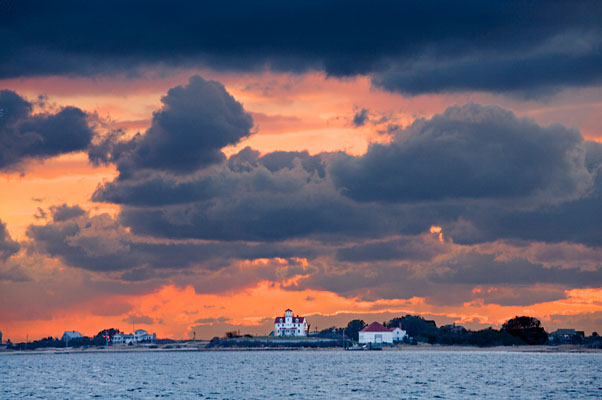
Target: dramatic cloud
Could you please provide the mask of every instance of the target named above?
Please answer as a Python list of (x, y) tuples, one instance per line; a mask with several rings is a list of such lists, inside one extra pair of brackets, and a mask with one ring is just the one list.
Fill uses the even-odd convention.
[(592, 176), (585, 166), (585, 152), (583, 139), (579, 133), (557, 125), (542, 127), (530, 120), (516, 118), (513, 113), (494, 106), (484, 107), (473, 103), (462, 107), (452, 107), (428, 120), (417, 120), (408, 128), (398, 132), (391, 144), (372, 144), (366, 154), (358, 157), (344, 156), (334, 162), (330, 170), (336, 183), (350, 197), (359, 201), (409, 202), (451, 199), (489, 198), (508, 199), (519, 197), (539, 196), (556, 201), (581, 195), (592, 183)]
[[(538, 241), (583, 243), (600, 246), (599, 223), (593, 215), (600, 215), (602, 145), (584, 140), (579, 132), (559, 125), (542, 126), (498, 107), (470, 104), (452, 107), (430, 119), (421, 119), (404, 129), (397, 130), (389, 144), (371, 144), (366, 154), (357, 157), (342, 153), (273, 152), (263, 155), (247, 147), (228, 159), (205, 158), (205, 152), (193, 146), (174, 165), (166, 152), (163, 161), (155, 160), (154, 154), (163, 154), (152, 135), (161, 115), (172, 111), (167, 106), (155, 114), (153, 125), (145, 135), (134, 138), (129, 150), (114, 157), (121, 173), (117, 180), (98, 186), (92, 200), (121, 204), (120, 223), (131, 228), (133, 233), (169, 239), (200, 239), (234, 241), (278, 241), (302, 238), (335, 242), (352, 238), (386, 239), (377, 243), (359, 243), (338, 252), (340, 260), (394, 257), (398, 255), (423, 253), (428, 259), (430, 251), (417, 250), (385, 240), (397, 234), (419, 235), (433, 226), (441, 226), (456, 242), (471, 243), (516, 238)], [(208, 85), (202, 78), (193, 78), (188, 86), (172, 89), (166, 98), (177, 97), (182, 102), (177, 109), (191, 111), (186, 102), (202, 103), (197, 96), (176, 96), (176, 93), (198, 93), (197, 85)], [(177, 142), (181, 137), (180, 130), (160, 129), (162, 143)], [(227, 136), (228, 140), (211, 142), (210, 151), (221, 155), (220, 146), (237, 139), (235, 135)], [(232, 102), (243, 121), (246, 114), (240, 105), (220, 89)], [(209, 159), (214, 164), (196, 170)], [(578, 220), (579, 224), (567, 223), (570, 218)], [(229, 110), (215, 109), (229, 116)], [(217, 113), (211, 117), (221, 121)], [(185, 132), (190, 124), (183, 124)]]
[[(268, 258), (312, 257), (315, 251), (304, 245), (272, 245), (240, 243), (222, 243), (160, 242), (135, 237), (109, 215), (105, 214), (95, 216), (83, 215), (73, 215), (68, 219), (57, 219), (44, 225), (31, 225), (27, 231), (27, 235), (33, 242), (33, 246), (36, 251), (61, 259), (65, 265), (76, 267), (91, 271), (108, 273), (119, 272), (122, 278), (129, 281), (145, 280), (157, 277), (166, 277), (162, 272), (198, 267), (206, 271), (223, 268), (234, 260)], [(79, 208), (75, 206), (70, 209)]]
[(186, 174), (198, 169), (224, 160), (226, 156), (220, 151), (225, 146), (236, 143), (241, 139), (250, 135), (253, 124), (251, 116), (244, 111), (242, 107), (225, 89), (222, 84), (214, 81), (207, 81), (198, 76), (192, 76), (187, 85), (174, 87), (161, 100), (164, 107), (153, 114), (152, 125), (143, 136), (138, 135), (129, 142), (118, 142), (111, 146), (104, 142), (91, 150), (91, 160), (116, 161), (122, 178), (128, 178), (136, 169), (165, 170), (174, 173)]
[(52, 213), (54, 223), (55, 222), (59, 222), (64, 221), (84, 215), (85, 211), (80, 207), (76, 205), (74, 206), (69, 206), (66, 204), (58, 206), (52, 206), (50, 209)]
[(352, 121), (354, 126), (356, 127), (360, 127), (362, 126), (368, 121), (369, 117), (369, 113), (367, 109), (362, 109), (355, 113)]
[(86, 114), (78, 108), (72, 107), (66, 107), (54, 114), (48, 113), (33, 114), (33, 104), (29, 102), (11, 90), (0, 90), (0, 169), (14, 169), (26, 159), (43, 159), (62, 154), (86, 149), (90, 143), (94, 133), (88, 124)]
[(123, 322), (130, 324), (153, 324), (156, 322), (155, 319), (149, 316), (141, 314), (129, 314), (124, 320), (123, 318)]
[(6, 224), (0, 220), (0, 281), (17, 282), (25, 282), (30, 280), (29, 277), (17, 263), (8, 261), (11, 257), (18, 253), (20, 249), (20, 244), (12, 239), (6, 228)]
[(5, 261), (10, 257), (19, 251), (20, 247), (19, 243), (12, 240), (9, 233), (6, 228), (6, 224), (0, 221), (0, 262)]
[(243, 2), (201, 3), (175, 2), (167, 11), (163, 2), (149, 0), (143, 6), (110, 1), (101, 3), (67, 2), (47, 4), (25, 1), (5, 7), (0, 33), (11, 40), (5, 43), (0, 77), (70, 74), (90, 75), (132, 71), (145, 66), (179, 67), (197, 65), (230, 70), (260, 70), (266, 67), (282, 71), (302, 72), (310, 69), (323, 70), (332, 77), (373, 73), (375, 83), (388, 89), (410, 94), (458, 90), (486, 90), (504, 92), (521, 92), (533, 95), (564, 86), (582, 86), (601, 83), (602, 9), (595, 0), (563, 1), (532, 1), (486, 2), (475, 0), (452, 2), (430, 0), (426, 1), (373, 2), (347, 1), (344, 6), (332, 1), (310, 2), (305, 1), (248, 3)]

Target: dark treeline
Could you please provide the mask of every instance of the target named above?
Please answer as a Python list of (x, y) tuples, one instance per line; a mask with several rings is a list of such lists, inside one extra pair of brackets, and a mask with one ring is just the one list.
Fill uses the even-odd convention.
[[(577, 335), (567, 339), (560, 340), (550, 336), (541, 325), (540, 321), (533, 317), (523, 316), (512, 318), (502, 325), (501, 329), (490, 328), (479, 330), (468, 330), (463, 327), (454, 325), (448, 325), (437, 327), (435, 321), (425, 319), (419, 316), (407, 315), (383, 322), (386, 327), (391, 328), (400, 327), (408, 333), (404, 343), (414, 344), (423, 343), (446, 345), (465, 345), (485, 347), (491, 346), (540, 345), (576, 344), (602, 348), (602, 338), (595, 332), (589, 337)], [(351, 320), (345, 328), (332, 327), (310, 334), (315, 337), (335, 339), (349, 338), (358, 341), (358, 332), (368, 324), (362, 320)]]
[[(76, 347), (103, 346), (112, 342), (112, 336), (120, 332), (118, 329), (110, 328), (101, 331), (93, 337), (89, 337), (73, 338), (68, 341), (68, 347)], [(41, 348), (62, 348), (67, 347), (67, 342), (58, 338), (49, 337), (29, 342), (12, 343), (9, 339), (7, 342), (7, 349), (20, 350), (33, 350)]]

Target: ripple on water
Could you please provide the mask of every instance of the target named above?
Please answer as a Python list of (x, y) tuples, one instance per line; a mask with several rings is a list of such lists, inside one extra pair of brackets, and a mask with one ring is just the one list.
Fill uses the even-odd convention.
[(264, 352), (123, 353), (8, 355), (1, 357), (0, 380), (0, 398), (80, 399), (93, 397), (122, 399), (147, 398), (258, 399), (285, 397), (309, 399), (336, 398), (359, 399), (368, 398), (434, 398), (449, 399), (468, 398), (573, 399), (602, 398), (602, 354), (545, 354), (489, 352), (366, 352), (318, 351), (286, 352)]

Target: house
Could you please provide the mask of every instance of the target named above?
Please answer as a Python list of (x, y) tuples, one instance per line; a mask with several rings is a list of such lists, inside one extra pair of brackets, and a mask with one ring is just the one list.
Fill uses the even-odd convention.
[(569, 343), (578, 342), (583, 339), (585, 335), (583, 331), (577, 331), (574, 329), (557, 329), (557, 330), (549, 334), (549, 340), (553, 342), (560, 343)]
[(371, 343), (378, 344), (386, 343), (393, 344), (393, 331), (377, 322), (374, 322), (359, 331), (359, 344), (366, 344)]
[(144, 342), (151, 342), (155, 341), (156, 337), (156, 333), (150, 334), (145, 330), (141, 329), (139, 329), (134, 332), (134, 336), (137, 343)]
[(65, 342), (68, 347), (69, 340), (70, 341), (74, 339), (80, 339), (84, 337), (78, 332), (76, 331), (66, 331), (62, 336), (61, 340)]
[(395, 342), (403, 341), (407, 334), (405, 330), (401, 329), (401, 327), (389, 328), (386, 327), (377, 322), (374, 322), (359, 331), (359, 344), (378, 344), (387, 343), (391, 344)]
[(112, 342), (114, 344), (134, 344), (135, 342), (135, 338), (133, 334), (130, 334), (121, 333), (113, 335)]
[(408, 336), (405, 330), (401, 329), (401, 327), (394, 327), (396, 328), (392, 328), (393, 336), (393, 342), (401, 342)]
[(135, 344), (145, 342), (154, 342), (156, 339), (156, 333), (149, 334), (146, 330), (138, 329), (132, 334), (120, 333), (113, 335), (112, 344)]
[(461, 335), (466, 333), (467, 331), (463, 326), (453, 323), (451, 324), (444, 325), (439, 329), (443, 332), (453, 335)]
[(298, 315), (294, 317), (291, 309), (287, 309), (284, 316), (276, 317), (274, 324), (274, 336), (306, 336), (309, 329), (307, 321), (305, 318)]

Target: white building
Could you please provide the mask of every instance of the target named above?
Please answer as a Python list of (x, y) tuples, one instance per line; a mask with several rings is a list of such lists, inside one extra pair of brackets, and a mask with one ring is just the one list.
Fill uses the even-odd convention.
[(156, 333), (150, 334), (145, 330), (141, 329), (139, 329), (134, 332), (134, 335), (136, 342), (151, 342), (155, 341), (156, 337)]
[(308, 328), (307, 320), (303, 317), (298, 316), (293, 316), (293, 310), (287, 309), (284, 316), (278, 317), (275, 318), (274, 336), (307, 336)]
[(83, 338), (83, 337), (79, 332), (75, 331), (65, 331), (61, 339), (63, 341), (68, 345), (68, 342), (74, 339), (76, 339)]
[(145, 330), (139, 329), (132, 334), (127, 334), (121, 333), (113, 335), (112, 344), (135, 344), (143, 342), (151, 342), (155, 341), (156, 337), (156, 333), (150, 334)]
[(114, 344), (126, 344), (135, 343), (135, 339), (133, 334), (129, 334), (120, 333), (118, 334), (113, 335), (112, 342)]
[(392, 344), (393, 342), (402, 341), (407, 334), (404, 330), (398, 327), (394, 328), (387, 328), (377, 322), (373, 322), (373, 323), (359, 331), (359, 344), (366, 344), (371, 343), (380, 344), (385, 343)]
[(399, 342), (403, 341), (406, 336), (407, 338), (407, 332), (399, 327), (397, 327), (392, 329), (393, 335), (393, 342)]

